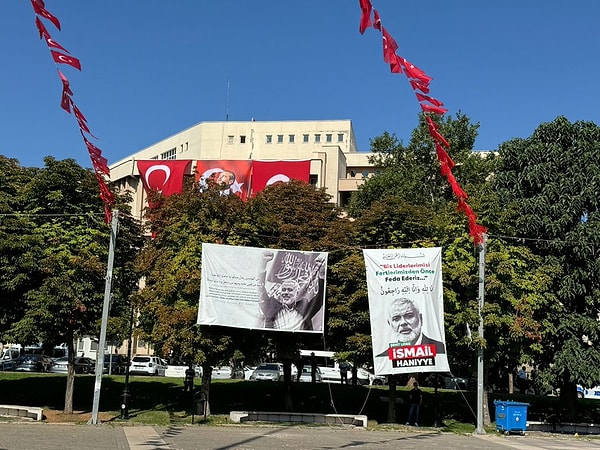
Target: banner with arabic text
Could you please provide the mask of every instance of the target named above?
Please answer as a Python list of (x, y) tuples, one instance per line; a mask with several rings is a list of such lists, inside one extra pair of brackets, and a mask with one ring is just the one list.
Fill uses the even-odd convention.
[(203, 243), (202, 251), (201, 288), (197, 323), (201, 325), (216, 325), (240, 328), (313, 333), (324, 333), (324, 304), (327, 263), (327, 253), (243, 247)]
[(373, 350), (374, 370), (376, 375), (385, 375), (420, 372), (448, 372), (449, 368), (445, 343), (441, 257), (441, 248), (413, 248), (409, 249), (369, 249), (363, 250), (366, 267)]

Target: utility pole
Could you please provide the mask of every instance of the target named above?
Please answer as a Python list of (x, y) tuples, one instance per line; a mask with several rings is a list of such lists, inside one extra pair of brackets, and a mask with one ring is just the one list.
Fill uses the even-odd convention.
[(484, 351), (483, 347), (484, 325), (483, 319), (484, 293), (485, 267), (485, 259), (487, 235), (483, 234), (482, 242), (479, 246), (479, 289), (478, 294), (479, 332), (480, 346), (478, 352), (477, 379), (477, 421), (476, 434), (486, 434), (483, 426), (484, 418), (484, 368), (483, 361)]
[(114, 210), (112, 218), (107, 269), (105, 283), (105, 287), (103, 307), (99, 346), (97, 354), (95, 379), (92, 411), (92, 415), (87, 424), (98, 425), (98, 420), (99, 404), (104, 361), (104, 350), (106, 342), (106, 336), (112, 285), (112, 278), (114, 258), (114, 252), (118, 226), (118, 216), (119, 210)]

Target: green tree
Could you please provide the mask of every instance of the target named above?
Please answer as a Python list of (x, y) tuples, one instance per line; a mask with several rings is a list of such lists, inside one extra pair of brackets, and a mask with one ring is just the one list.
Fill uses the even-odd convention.
[[(15, 266), (8, 270), (4, 266), (2, 288), (11, 299), (11, 304), (20, 306), (4, 313), (14, 321), (4, 329), (3, 340), (25, 344), (42, 342), (49, 349), (60, 343), (66, 343), (69, 350), (69, 367), (65, 397), (65, 413), (72, 413), (75, 350), (73, 343), (75, 338), (98, 333), (105, 283), (109, 228), (104, 222), (103, 206), (98, 197), (97, 181), (92, 171), (81, 168), (73, 159), (59, 161), (47, 156), (44, 168), (35, 171), (35, 175), (22, 184), (10, 220), (6, 220), (1, 226), (3, 255), (15, 261)], [(129, 244), (115, 258), (115, 282), (113, 286), (113, 311), (122, 310), (122, 300), (128, 296), (134, 274), (127, 262), (133, 257), (130, 251), (136, 234), (129, 234)], [(136, 233), (134, 224), (125, 222), (122, 229)], [(119, 198), (124, 204), (128, 198)]]
[[(246, 206), (236, 195), (222, 195), (217, 185), (200, 194), (195, 185), (188, 183), (182, 193), (165, 198), (159, 197), (152, 199), (157, 206), (147, 210), (148, 225), (156, 234), (154, 238), (147, 241), (137, 260), (136, 266), (139, 276), (144, 277), (145, 287), (137, 294), (138, 320), (137, 329), (141, 336), (152, 344), (157, 354), (189, 364), (201, 364), (203, 368), (202, 392), (210, 399), (210, 382), (212, 366), (227, 363), (236, 354), (251, 358), (260, 348), (254, 339), (243, 338), (243, 331), (232, 328), (200, 326), (196, 325), (197, 320), (201, 272), (202, 242), (237, 245), (247, 245), (253, 232), (253, 224), (247, 220)], [(207, 406), (210, 414), (210, 400)]]
[[(331, 196), (322, 189), (316, 189), (311, 185), (296, 181), (285, 183), (279, 183), (264, 190), (248, 203), (251, 219), (258, 229), (253, 245), (258, 247), (310, 251), (329, 251), (328, 268), (335, 264), (341, 258), (351, 242), (350, 221), (342, 217), (341, 211), (331, 201)], [(299, 349), (317, 346), (319, 337), (304, 334), (276, 333), (265, 332), (271, 346), (284, 364), (284, 382), (286, 387), (285, 408), (292, 411), (291, 392), (291, 363), (300, 359)], [(330, 293), (328, 285), (327, 299)], [(330, 311), (326, 311), (327, 317)]]
[[(457, 212), (455, 200), (446, 180), (441, 176), (433, 144), (423, 115), (414, 133), (408, 146), (403, 146), (394, 136), (387, 133), (372, 140), (373, 162), (381, 167), (381, 171), (369, 179), (351, 199), (350, 212), (357, 217), (357, 242), (367, 246), (384, 247), (441, 246), (443, 253), (445, 325), (450, 366), (460, 375), (474, 374), (476, 348), (484, 346), (490, 383), (497, 384), (507, 381), (506, 371), (523, 360), (529, 360), (540, 351), (539, 341), (541, 332), (537, 323), (544, 305), (552, 304), (552, 297), (547, 294), (548, 278), (557, 268), (549, 262), (545, 264), (517, 243), (510, 245), (496, 239), (491, 241), (487, 251), (485, 323), (489, 332), (485, 340), (478, 339), (476, 331), (479, 323), (478, 306), (478, 253), (467, 233), (464, 216)], [(503, 212), (491, 182), (500, 160), (493, 154), (480, 155), (472, 151), (478, 125), (473, 125), (466, 116), (459, 114), (455, 119), (447, 117), (439, 123), (441, 132), (451, 144), (450, 155), (456, 163), (453, 172), (461, 186), (470, 195), (469, 202), (475, 211), (480, 212), (483, 222), (492, 230), (496, 231)], [(542, 298), (543, 302), (531, 302)]]
[(3, 342), (7, 342), (5, 333), (23, 316), (26, 309), (26, 303), (22, 300), (26, 292), (30, 290), (38, 276), (39, 270), (36, 261), (36, 254), (35, 250), (40, 248), (40, 241), (33, 233), (35, 224), (27, 214), (14, 214), (24, 211), (22, 193), (27, 183), (37, 175), (39, 169), (29, 169), (21, 167), (17, 159), (10, 159), (0, 156), (0, 212), (2, 216), (0, 220), (0, 290), (3, 300), (3, 307), (0, 313), (0, 334)]
[[(352, 216), (357, 217), (373, 203), (389, 195), (394, 195), (416, 205), (442, 205), (453, 199), (451, 189), (440, 171), (433, 139), (429, 136), (428, 127), (424, 114), (420, 114), (418, 127), (413, 132), (409, 144), (405, 146), (395, 135), (386, 132), (370, 141), (372, 154), (370, 162), (380, 168), (377, 175), (368, 179), (351, 198), (348, 210)], [(472, 152), (479, 125), (471, 123), (468, 116), (458, 113), (455, 118), (449, 117), (442, 118), (432, 117), (438, 121), (440, 132), (451, 145), (450, 155), (457, 165), (452, 171), (461, 185), (479, 180), (482, 174), (490, 171), (485, 166), (492, 164), (493, 158), (483, 159), (476, 156)]]
[(541, 124), (529, 138), (509, 141), (500, 146), (501, 163), (494, 182), (505, 210), (504, 222), (513, 235), (523, 238), (524, 244), (536, 254), (562, 269), (553, 278), (552, 292), (556, 294), (557, 300), (547, 312), (548, 325), (544, 331), (542, 343), (543, 349), (536, 362), (547, 375), (556, 382), (562, 381), (565, 391), (576, 383), (591, 386), (600, 383), (600, 351), (596, 344), (600, 339), (600, 323), (597, 319), (600, 312), (598, 250), (599, 246), (600, 215), (598, 209), (600, 178), (600, 128), (592, 122), (579, 121), (571, 124), (565, 117), (558, 117), (552, 122)]

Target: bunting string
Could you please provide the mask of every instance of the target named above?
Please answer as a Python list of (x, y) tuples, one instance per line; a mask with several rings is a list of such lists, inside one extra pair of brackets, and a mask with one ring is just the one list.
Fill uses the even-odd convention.
[(361, 12), (359, 27), (360, 34), (364, 34), (367, 29), (372, 27), (382, 33), (383, 61), (388, 64), (392, 73), (404, 74), (413, 90), (420, 106), (425, 115), (428, 126), (429, 133), (435, 144), (437, 157), (440, 165), (441, 174), (446, 178), (458, 203), (457, 209), (467, 216), (469, 227), (469, 232), (476, 246), (482, 244), (487, 228), (477, 223), (477, 215), (467, 203), (468, 195), (459, 185), (452, 172), (455, 164), (448, 153), (451, 146), (447, 139), (441, 134), (438, 124), (433, 120), (432, 115), (442, 116), (448, 111), (440, 100), (430, 96), (430, 83), (433, 78), (428, 75), (421, 69), (397, 54), (398, 44), (389, 32), (383, 25), (379, 12), (374, 9), (370, 0), (359, 0)]
[(65, 47), (52, 38), (42, 19), (49, 20), (60, 32), (61, 26), (59, 19), (48, 11), (43, 0), (30, 0), (35, 14), (35, 24), (41, 39), (45, 40), (52, 58), (57, 66), (57, 72), (62, 84), (62, 90), (60, 106), (68, 113), (74, 116), (87, 149), (99, 186), (99, 196), (104, 205), (106, 223), (110, 223), (112, 219), (111, 205), (115, 202), (114, 196), (107, 186), (104, 176), (109, 177), (110, 173), (107, 159), (103, 157), (101, 149), (92, 143), (86, 136), (98, 140), (92, 133), (87, 123), (87, 119), (73, 100), (73, 93), (68, 78), (59, 70), (59, 64), (68, 65), (80, 71), (82, 70), (80, 60), (72, 55)]

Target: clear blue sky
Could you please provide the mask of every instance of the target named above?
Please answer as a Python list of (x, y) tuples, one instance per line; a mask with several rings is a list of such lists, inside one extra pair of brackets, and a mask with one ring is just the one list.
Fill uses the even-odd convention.
[[(369, 151), (369, 139), (388, 131), (407, 143), (417, 122), (419, 105), (404, 75), (391, 74), (382, 58), (381, 33), (371, 28), (362, 36), (358, 31), (360, 12), (358, 0), (218, 0), (102, 0), (46, 0), (46, 8), (61, 20), (62, 32), (44, 21), (52, 37), (82, 61), (82, 73), (64, 64), (60, 69), (70, 80), (75, 102), (85, 115), (109, 164), (201, 121), (231, 121), (352, 119), (359, 149)], [(372, 0), (385, 27), (400, 45), (397, 52), (433, 77), (430, 95), (444, 102), (452, 116), (459, 110), (481, 125), (475, 149), (492, 150), (513, 137), (528, 137), (539, 124), (564, 114), (569, 120), (589, 120), (600, 124), (599, 2), (594, 0), (565, 0), (491, 2), (432, 0), (428, 1)], [(46, 44), (39, 38), (29, 0), (7, 0), (0, 2), (0, 36), (4, 44), (0, 78), (0, 154), (19, 159), (23, 166), (41, 166), (47, 154), (59, 159), (72, 157), (88, 168), (91, 164), (74, 119), (60, 108), (61, 84)]]

